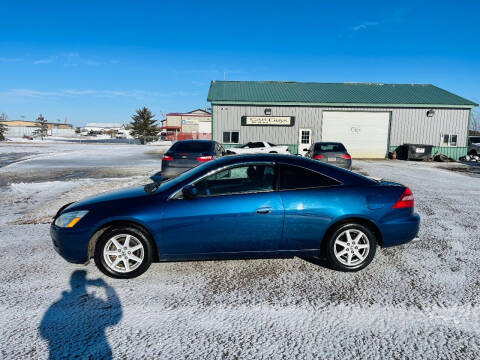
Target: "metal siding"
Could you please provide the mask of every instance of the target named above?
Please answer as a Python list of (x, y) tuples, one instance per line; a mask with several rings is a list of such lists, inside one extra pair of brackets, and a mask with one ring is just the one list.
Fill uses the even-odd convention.
[[(365, 108), (331, 107), (265, 106), (221, 105), (213, 105), (212, 109), (215, 115), (215, 119), (213, 139), (223, 143), (223, 131), (240, 131), (240, 143), (259, 140), (269, 141), (280, 144), (298, 144), (298, 134), (299, 128), (312, 128), (314, 141), (321, 141), (322, 117), (322, 110), (335, 111), (347, 111), (392, 112), (389, 136), (389, 146), (396, 146), (406, 143), (419, 143), (440, 146), (440, 134), (456, 134), (458, 138), (457, 142), (458, 146), (466, 146), (469, 109), (435, 109), (435, 115), (430, 118), (426, 116), (427, 109), (409, 108)], [(263, 116), (265, 108), (270, 108), (273, 116), (295, 116), (295, 123), (294, 127), (252, 126), (241, 126), (241, 116)]]
[[(213, 137), (215, 140), (223, 142), (223, 131), (240, 131), (240, 142), (245, 143), (251, 141), (265, 140), (279, 144), (298, 144), (298, 132), (300, 128), (308, 128), (312, 129), (314, 139), (319, 138), (321, 133), (321, 108), (303, 107), (280, 107), (246, 106), (228, 106), (214, 105), (213, 109), (215, 116), (214, 132)], [(241, 116), (263, 116), (265, 107), (272, 109), (271, 116), (295, 116), (295, 123), (293, 127), (277, 126), (241, 126)]]

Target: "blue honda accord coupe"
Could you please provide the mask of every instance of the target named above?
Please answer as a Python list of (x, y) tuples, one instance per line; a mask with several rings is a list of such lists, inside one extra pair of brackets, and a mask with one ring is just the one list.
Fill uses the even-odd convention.
[(366, 267), (373, 259), (377, 246), (386, 247), (407, 243), (417, 236), (420, 218), (414, 211), (413, 195), (409, 188), (393, 182), (376, 181), (340, 168), (309, 159), (287, 155), (266, 154), (262, 155), (243, 155), (224, 157), (207, 162), (167, 181), (162, 181), (160, 174), (152, 177), (156, 182), (142, 186), (96, 196), (62, 207), (58, 212), (51, 226), (51, 234), (55, 250), (68, 261), (75, 263), (87, 263), (92, 257), (101, 272), (116, 278), (133, 278), (145, 272), (152, 262), (165, 261), (310, 256), (325, 256), (333, 268), (344, 271), (355, 271)]

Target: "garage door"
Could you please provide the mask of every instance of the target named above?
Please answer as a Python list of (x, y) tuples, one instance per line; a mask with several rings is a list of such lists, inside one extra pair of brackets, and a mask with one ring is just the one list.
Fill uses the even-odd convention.
[(351, 155), (355, 158), (384, 158), (387, 153), (387, 147), (390, 113), (388, 112), (349, 112), (323, 111), (322, 134), (322, 141), (327, 141), (340, 142), (344, 144)]

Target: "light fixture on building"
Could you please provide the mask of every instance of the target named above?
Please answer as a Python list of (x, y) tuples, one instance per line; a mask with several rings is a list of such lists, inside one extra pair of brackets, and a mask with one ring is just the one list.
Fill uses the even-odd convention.
[(426, 114), (428, 118), (429, 117), (434, 117), (432, 116), (436, 113), (435, 112), (433, 109), (429, 109), (431, 110), (428, 110)]
[(270, 108), (266, 108), (264, 111), (264, 114), (267, 115), (271, 115), (271, 109)]

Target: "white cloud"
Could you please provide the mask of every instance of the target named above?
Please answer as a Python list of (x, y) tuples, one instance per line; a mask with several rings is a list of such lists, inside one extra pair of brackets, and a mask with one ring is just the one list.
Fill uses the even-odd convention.
[(37, 65), (42, 64), (46, 64), (57, 63), (66, 67), (76, 67), (80, 65), (83, 65), (95, 67), (107, 64), (117, 64), (120, 62), (117, 60), (101, 61), (88, 58), (81, 57), (79, 53), (73, 52), (66, 53), (57, 54), (44, 59), (39, 59), (32, 62)]
[(33, 63), (37, 65), (40, 64), (48, 64), (54, 62), (54, 60), (57, 58), (55, 57), (50, 57), (52, 58), (44, 59), (35, 60)]
[(356, 31), (367, 29), (367, 28), (372, 27), (379, 25), (379, 22), (371, 22), (367, 21), (353, 27), (353, 30)]
[(85, 96), (90, 96), (104, 98), (133, 98), (140, 99), (160, 97), (164, 97), (179, 96), (183, 97), (187, 96), (198, 95), (196, 93), (192, 93), (185, 91), (177, 91), (164, 93), (155, 91), (137, 90), (139, 89), (129, 90), (105, 90), (83, 89), (64, 89), (56, 91), (44, 91), (32, 89), (11, 89), (4, 91), (0, 91), (0, 98), (12, 100), (38, 99), (78, 97)]

